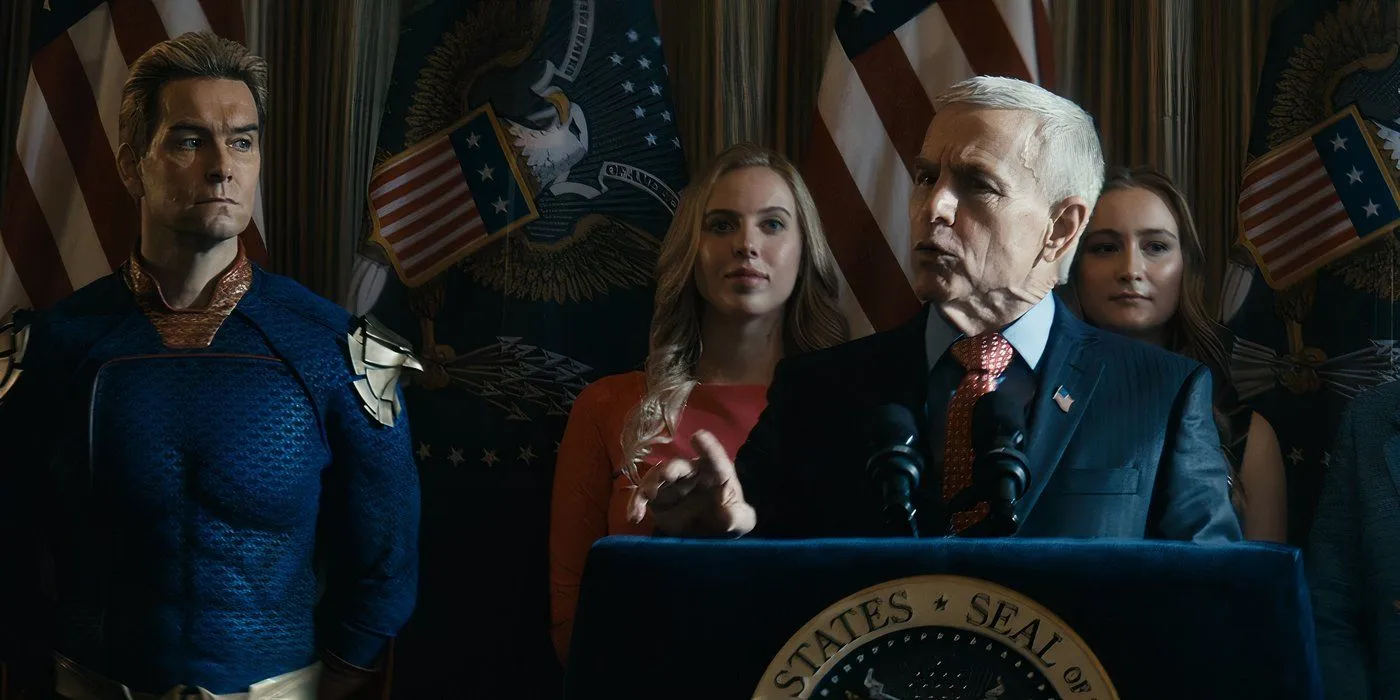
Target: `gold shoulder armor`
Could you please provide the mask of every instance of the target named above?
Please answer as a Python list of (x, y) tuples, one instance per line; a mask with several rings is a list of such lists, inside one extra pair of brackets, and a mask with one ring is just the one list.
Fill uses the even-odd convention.
[(371, 316), (357, 318), (354, 329), (348, 335), (348, 350), (352, 366), (358, 378), (352, 383), (367, 412), (383, 425), (393, 426), (403, 409), (396, 390), (401, 372), (406, 368), (418, 371), (423, 369), (406, 340), (390, 331)]
[(14, 319), (14, 309), (0, 317), (0, 402), (19, 378), (29, 330), (28, 326), (20, 327)]

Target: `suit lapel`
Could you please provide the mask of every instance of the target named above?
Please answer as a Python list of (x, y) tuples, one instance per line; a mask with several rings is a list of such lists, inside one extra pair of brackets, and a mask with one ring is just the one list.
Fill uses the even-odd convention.
[(907, 407), (919, 422), (921, 427), (927, 424), (928, 416), (926, 406), (928, 373), (925, 332), (930, 307), (925, 304), (920, 312), (892, 333), (891, 348), (887, 391), (881, 393), (895, 398), (901, 404)]
[[(1087, 366), (1081, 359), (1082, 350), (1095, 341), (1085, 324), (1074, 317), (1057, 297), (1055, 301), (1055, 316), (1046, 350), (1039, 368), (1036, 393), (1030, 418), (1028, 449), (1030, 484), (1016, 508), (1018, 518), (1023, 522), (1045, 489), (1095, 392), (1102, 370), (1102, 366)], [(1054, 398), (1061, 388), (1071, 401), (1065, 401), (1065, 409)]]

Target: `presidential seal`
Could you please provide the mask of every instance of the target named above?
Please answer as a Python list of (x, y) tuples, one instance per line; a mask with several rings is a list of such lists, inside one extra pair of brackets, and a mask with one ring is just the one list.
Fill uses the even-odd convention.
[(895, 580), (863, 590), (832, 605), (800, 629), (773, 659), (754, 694), (754, 699), (827, 698), (837, 700), (981, 700), (985, 699), (1048, 700), (1075, 698), (1106, 700), (1119, 698), (1106, 673), (1086, 644), (1060, 619), (1034, 601), (1010, 589), (980, 580), (956, 576), (934, 575)]

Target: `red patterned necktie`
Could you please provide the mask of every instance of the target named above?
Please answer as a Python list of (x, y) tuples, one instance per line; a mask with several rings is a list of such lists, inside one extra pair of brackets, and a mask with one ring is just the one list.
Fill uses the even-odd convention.
[[(974, 454), (971, 442), (971, 413), (977, 399), (995, 389), (998, 376), (1007, 368), (1014, 356), (1014, 350), (1008, 341), (998, 332), (990, 332), (957, 341), (950, 350), (966, 371), (948, 407), (944, 449), (942, 493), (944, 502), (948, 503), (952, 497), (971, 485)], [(961, 512), (953, 516), (954, 529), (959, 532), (987, 515), (987, 506), (984, 501), (974, 509)]]

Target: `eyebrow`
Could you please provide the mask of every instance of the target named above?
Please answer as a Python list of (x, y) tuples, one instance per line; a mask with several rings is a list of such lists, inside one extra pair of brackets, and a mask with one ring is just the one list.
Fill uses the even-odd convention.
[(992, 170), (978, 163), (966, 162), (955, 162), (950, 167), (953, 172), (963, 179), (978, 177), (988, 180), (999, 189), (1007, 189), (1007, 183)]
[[(1150, 228), (1146, 229), (1139, 229), (1132, 233), (1139, 235), (1163, 235), (1175, 239), (1180, 238), (1177, 234), (1167, 229), (1155, 228)], [(1124, 234), (1117, 229), (1108, 227), (1086, 231), (1083, 235), (1084, 238), (1102, 234), (1107, 235), (1121, 236)]]
[[(950, 165), (949, 169), (961, 178), (978, 177), (988, 180), (999, 189), (1007, 189), (1007, 183), (998, 175), (990, 169), (977, 162), (960, 161)], [(913, 163), (913, 169), (915, 173), (940, 168), (937, 164), (922, 156), (917, 156)]]
[(1155, 228), (1151, 228), (1147, 229), (1140, 229), (1135, 232), (1139, 235), (1163, 235), (1175, 239), (1179, 238), (1178, 234), (1167, 229)]
[[(177, 122), (169, 127), (169, 131), (189, 131), (204, 134), (211, 134), (212, 132), (204, 126), (188, 122)], [(257, 123), (235, 126), (231, 131), (236, 134), (253, 133), (258, 132), (259, 128)]]
[[(758, 211), (757, 214), (766, 214), (781, 213), (790, 217), (792, 212), (781, 206), (771, 206)], [(713, 209), (706, 212), (705, 216), (719, 215), (740, 216), (738, 212), (726, 209)]]

